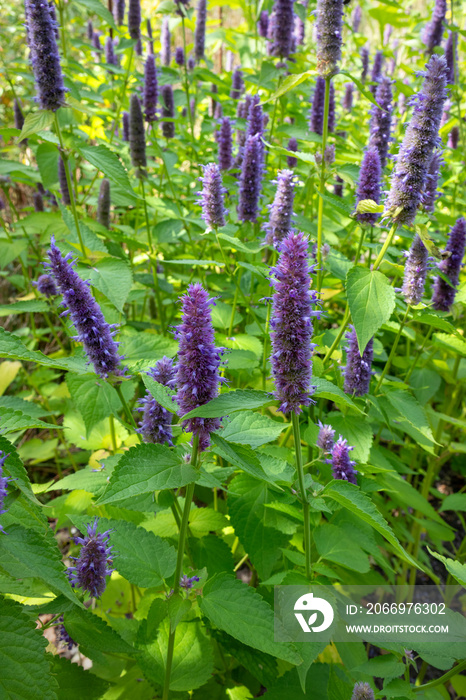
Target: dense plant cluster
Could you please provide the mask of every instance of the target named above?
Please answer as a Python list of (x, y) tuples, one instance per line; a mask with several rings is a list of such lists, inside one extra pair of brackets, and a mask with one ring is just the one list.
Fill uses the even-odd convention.
[[(416, 1), (270, 0), (261, 3), (166, 0), (156, 5), (139, 0), (27, 0), (6, 6), (0, 27), (3, 80), (0, 107), (0, 266), (2, 278), (0, 364), (0, 697), (25, 700), (96, 699), (314, 700), (439, 699), (465, 697), (466, 638), (447, 643), (439, 637), (378, 641), (362, 636), (352, 643), (314, 637), (295, 642), (274, 618), (274, 606), (285, 587), (333, 586), (340, 596), (352, 585), (366, 585), (376, 597), (383, 586), (399, 586), (408, 602), (415, 586), (446, 591), (466, 584), (465, 477), (466, 280), (463, 269), (466, 241), (465, 8), (455, 0)], [(448, 619), (464, 623), (465, 591)]]

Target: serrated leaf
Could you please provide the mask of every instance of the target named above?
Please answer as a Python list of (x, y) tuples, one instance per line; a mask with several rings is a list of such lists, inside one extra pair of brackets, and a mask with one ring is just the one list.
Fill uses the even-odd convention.
[(0, 433), (4, 434), (17, 431), (35, 428), (42, 429), (46, 428), (55, 429), (58, 427), (56, 426), (45, 422), (37, 418), (34, 418), (25, 414), (21, 411), (6, 407), (0, 407)]
[(152, 377), (145, 373), (142, 373), (141, 377), (146, 388), (156, 401), (167, 410), (172, 413), (177, 413), (178, 409), (178, 405), (174, 399), (176, 392), (154, 380)]
[(0, 317), (24, 313), (40, 313), (48, 311), (48, 306), (46, 302), (41, 300), (32, 299), (30, 300), (19, 301), (9, 304), (0, 304)]
[(93, 650), (100, 652), (121, 655), (132, 655), (135, 650), (114, 630), (101, 618), (88, 610), (74, 607), (71, 611), (65, 612), (64, 617), (64, 625), (66, 630), (71, 637), (77, 643), (84, 646), (87, 654), (91, 655)]
[(364, 463), (368, 461), (373, 438), (371, 426), (366, 422), (362, 421), (360, 417), (348, 414), (344, 415), (337, 412), (332, 412), (327, 415), (327, 420), (336, 431), (337, 436), (341, 434), (343, 438), (347, 439), (349, 445), (354, 447), (353, 457), (356, 461)]
[(40, 111), (30, 113), (26, 116), (20, 136), (18, 137), (18, 141), (25, 139), (39, 131), (47, 129), (54, 121), (54, 112), (46, 110), (38, 110)]
[(416, 399), (407, 392), (397, 391), (387, 391), (386, 398), (394, 410), (394, 415), (390, 416), (391, 420), (397, 421), (395, 427), (400, 427), (414, 437), (427, 451), (432, 452), (434, 444), (438, 444), (435, 439), (423, 408)]
[(342, 528), (329, 523), (324, 523), (313, 530), (313, 538), (319, 555), (324, 559), (335, 563), (352, 570), (362, 573), (368, 572), (370, 568), (369, 558), (358, 545), (350, 535), (346, 534)]
[(36, 159), (44, 188), (48, 189), (54, 186), (58, 181), (58, 165), (59, 153), (57, 147), (49, 143), (41, 143), (37, 149), (36, 154)]
[(102, 144), (97, 146), (82, 146), (78, 149), (82, 156), (98, 169), (104, 173), (111, 181), (123, 189), (126, 195), (136, 201), (137, 199), (131, 187), (128, 175), (117, 155), (106, 146)]
[[(243, 643), (278, 658), (293, 664), (301, 663), (301, 658), (296, 650), (291, 644), (274, 642), (274, 614), (272, 609), (268, 604), (255, 590), (229, 574), (218, 574), (205, 583), (199, 606), (203, 614), (207, 616), (212, 623)], [(286, 638), (286, 632), (282, 629), (283, 638)]]
[(58, 685), (51, 673), (49, 659), (45, 654), (47, 642), (41, 631), (37, 629), (34, 620), (24, 613), (22, 607), (15, 601), (6, 599), (0, 596), (0, 698), (7, 700), (57, 700)]
[(314, 376), (312, 379), (312, 384), (317, 388), (312, 396), (326, 398), (332, 401), (338, 405), (343, 405), (350, 406), (359, 413), (363, 413), (361, 410), (341, 389), (331, 382), (321, 377)]
[(243, 411), (236, 415), (230, 420), (225, 422), (223, 428), (219, 433), (221, 437), (231, 442), (249, 446), (254, 449), (262, 445), (275, 440), (290, 425), (285, 423), (274, 421), (264, 415), (250, 411)]
[(348, 302), (358, 341), (359, 350), (362, 355), (368, 342), (385, 322), (389, 320), (395, 305), (395, 293), (387, 278), (381, 272), (373, 271), (358, 266), (350, 269), (347, 274), (346, 285)]
[(84, 670), (79, 664), (73, 663), (66, 658), (55, 655), (52, 659), (51, 663), (54, 676), (59, 687), (58, 696), (58, 700), (81, 700), (85, 697), (88, 700), (97, 700), (102, 697), (105, 692), (109, 687), (109, 683), (98, 677), (88, 670)]
[(441, 562), (442, 562), (447, 570), (461, 585), (466, 587), (466, 564), (463, 564), (456, 560), (443, 556), (438, 553), (431, 550), (429, 546), (427, 548), (432, 556), (433, 556)]
[(68, 373), (66, 378), (66, 382), (74, 404), (82, 415), (86, 429), (88, 438), (94, 426), (109, 416), (114, 414), (121, 409), (120, 401), (114, 388), (95, 374), (76, 375)]
[(466, 512), (466, 493), (457, 493), (455, 494), (450, 494), (443, 500), (440, 508), (440, 512), (448, 510), (458, 511), (462, 511)]
[(0, 357), (27, 361), (46, 366), (58, 368), (81, 373), (88, 371), (85, 365), (85, 361), (78, 358), (53, 359), (48, 357), (41, 352), (29, 350), (21, 341), (18, 337), (0, 327)]
[(222, 394), (206, 404), (191, 411), (183, 416), (183, 420), (194, 417), (222, 417), (237, 411), (258, 408), (274, 401), (273, 397), (266, 392), (250, 390), (237, 390)]
[(178, 348), (178, 344), (171, 338), (167, 338), (161, 335), (150, 333), (141, 332), (133, 335), (122, 334), (120, 338), (121, 345), (119, 350), (125, 357), (125, 363), (135, 372), (145, 370), (154, 366), (156, 362), (165, 356), (170, 357), (174, 357)]
[(217, 433), (211, 433), (211, 439), (214, 446), (215, 444), (214, 452), (224, 458), (231, 464), (257, 479), (274, 484), (275, 482), (272, 476), (265, 472), (261, 465), (259, 460), (254, 452), (247, 446), (231, 444)]
[(100, 259), (92, 268), (80, 270), (80, 276), (84, 279), (89, 280), (94, 287), (104, 294), (111, 303), (121, 312), (123, 312), (124, 306), (132, 287), (132, 274), (130, 266), (124, 260), (110, 257)]

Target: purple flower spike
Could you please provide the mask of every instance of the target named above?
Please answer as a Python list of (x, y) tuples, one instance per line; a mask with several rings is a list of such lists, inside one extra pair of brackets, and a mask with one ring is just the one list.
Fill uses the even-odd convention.
[(268, 29), (271, 42), (269, 47), (270, 51), (270, 55), (283, 58), (287, 58), (295, 50), (293, 38), (294, 28), (294, 13), (293, 6), (294, 0), (275, 0), (273, 12), (273, 23), (269, 23)]
[(133, 166), (138, 172), (138, 176), (142, 176), (147, 165), (146, 154), (146, 147), (144, 123), (140, 101), (137, 95), (133, 94), (130, 101), (129, 126), (129, 138), (131, 158)]
[(21, 131), (23, 127), (24, 123), (24, 116), (22, 112), (21, 107), (18, 100), (16, 98), (14, 101), (14, 118), (15, 128)]
[(334, 189), (334, 195), (339, 197), (343, 197), (343, 186), (344, 182), (342, 178), (338, 175), (336, 175)]
[(243, 74), (241, 68), (237, 67), (233, 72), (232, 81), (232, 86), (230, 94), (230, 97), (234, 99), (240, 99), (242, 93), (244, 89), (244, 85)]
[(260, 15), (258, 23), (258, 33), (260, 37), (267, 38), (268, 33), (269, 15), (267, 10), (263, 10)]
[(93, 40), (94, 31), (93, 24), (91, 20), (89, 20), (87, 24), (87, 36), (90, 42), (91, 41)]
[(117, 61), (114, 49), (114, 45), (112, 37), (108, 36), (106, 40), (105, 49), (106, 63), (110, 65), (117, 66)]
[(355, 684), (351, 698), (351, 700), (374, 700), (375, 696), (373, 691), (369, 684), (365, 682), (359, 682)]
[(260, 103), (260, 99), (259, 95), (253, 95), (250, 101), (247, 114), (247, 121), (248, 119), (246, 134), (246, 138), (253, 136), (258, 135), (259, 139), (262, 137), (264, 129), (264, 116), (263, 109)]
[(113, 4), (115, 22), (120, 26), (124, 23), (125, 9), (125, 0), (115, 0), (114, 5)]
[(319, 427), (319, 432), (316, 443), (318, 447), (326, 453), (331, 453), (333, 449), (334, 443), (334, 439), (335, 431), (330, 425), (324, 424), (323, 425), (320, 420), (318, 421)]
[(110, 194), (110, 181), (105, 177), (101, 182), (99, 192), (97, 208), (97, 221), (103, 226), (108, 229), (110, 228), (110, 207), (111, 203)]
[(360, 55), (362, 64), (361, 79), (363, 83), (366, 81), (369, 65), (369, 50), (367, 46), (361, 48)]
[(64, 84), (56, 38), (56, 24), (51, 15), (48, 3), (41, 0), (26, 0), (27, 34), (30, 50), (30, 54), (38, 95), (37, 99), (41, 109), (55, 111), (64, 105), (66, 89)]
[(453, 126), (451, 131), (449, 135), (448, 143), (448, 147), (454, 149), (452, 150), (456, 150), (458, 147), (460, 134), (458, 126)]
[(225, 225), (225, 216), (227, 212), (224, 205), (224, 195), (227, 191), (223, 186), (221, 173), (218, 165), (213, 162), (204, 167), (204, 174), (201, 180), (203, 184), (202, 192), (197, 192), (201, 197), (197, 203), (202, 206), (202, 217), (209, 227), (215, 229)]
[(396, 159), (396, 165), (392, 175), (391, 187), (385, 206), (385, 214), (402, 224), (411, 225), (415, 218), (434, 148), (439, 142), (438, 131), (447, 94), (446, 89), (446, 80), (447, 66), (444, 57), (433, 54), (426, 67), (422, 91), (417, 95), (413, 115), (407, 127), (403, 141)]
[(77, 644), (71, 637), (66, 630), (63, 624), (63, 615), (57, 620), (62, 623), (57, 629), (58, 635), (58, 639), (62, 644), (70, 650), (74, 648), (72, 647), (78, 646)]
[[(163, 444), (166, 442), (169, 446), (173, 446), (171, 422), (172, 424), (172, 414), (159, 404), (151, 394), (146, 393), (146, 396), (140, 402), (143, 408), (143, 420), (139, 423), (140, 427), (140, 432), (146, 442), (159, 444)], [(175, 369), (172, 360), (164, 356), (155, 366), (148, 371), (149, 376), (159, 383), (172, 389), (175, 387)]]
[(426, 177), (423, 191), (421, 195), (421, 202), (425, 211), (434, 212), (436, 201), (440, 195), (437, 191), (439, 177), (440, 175), (440, 168), (444, 163), (442, 156), (442, 152), (439, 150), (433, 153)]
[[(319, 76), (318, 75), (316, 82), (312, 104), (311, 112), (310, 129), (315, 133), (321, 135), (323, 134), (324, 111), (325, 101), (325, 79)], [(330, 86), (328, 125), (328, 131), (333, 133), (335, 118), (335, 106), (334, 87), (332, 82)]]
[(349, 112), (353, 111), (352, 110), (353, 104), (353, 83), (345, 83), (345, 91), (342, 104), (344, 109)]
[(353, 326), (350, 330), (346, 337), (348, 344), (346, 348), (347, 354), (347, 363), (344, 375), (344, 391), (355, 396), (365, 396), (369, 391), (370, 381), (372, 374), (373, 346), (373, 338), (370, 339), (361, 357), (359, 350), (356, 332)]
[[(100, 38), (100, 34), (98, 32), (94, 32), (93, 38), (92, 41), (94, 49), (99, 52), (103, 50), (102, 49)], [(96, 55), (96, 59), (97, 61), (97, 57)]]
[[(175, 116), (173, 90), (171, 85), (167, 84), (162, 86), (161, 90), (162, 118), (165, 119), (174, 119)], [(174, 138), (175, 134), (175, 125), (173, 121), (170, 122), (162, 121), (162, 133), (165, 138)]]
[[(178, 363), (176, 367), (176, 378), (177, 394), (175, 398), (178, 403), (180, 417), (218, 396), (221, 379), (219, 372), (223, 350), (214, 346), (214, 329), (212, 324), (210, 307), (214, 304), (214, 300), (210, 298), (200, 283), (189, 284), (186, 294), (182, 298), (182, 323), (177, 327), (176, 336), (179, 340)], [(182, 422), (183, 428), (199, 438), (199, 451), (205, 451), (210, 443), (210, 433), (219, 428), (221, 424), (220, 418), (192, 418)]]
[(199, 582), (200, 578), (196, 576), (190, 577), (186, 576), (188, 575), (183, 575), (180, 579), (179, 586), (185, 590), (191, 590), (193, 587), (194, 582)]
[(456, 78), (455, 73), (458, 74), (458, 63), (457, 40), (457, 34), (454, 32), (450, 32), (445, 46), (445, 58), (447, 62), (448, 71), (447, 74), (447, 84), (453, 84), (456, 82)]
[(123, 135), (122, 133), (123, 141), (128, 142), (129, 142), (129, 113), (125, 111), (124, 111), (122, 115), (122, 127)]
[(382, 70), (384, 59), (382, 51), (377, 51), (375, 56), (371, 74), (371, 82), (376, 84), (370, 85), (370, 90), (375, 98), (377, 87), (382, 75)]
[(284, 169), (277, 174), (277, 188), (273, 203), (270, 206), (269, 222), (265, 225), (266, 235), (266, 243), (278, 247), (281, 241), (293, 230), (292, 223), (295, 182), (295, 177), (293, 171)]
[(171, 61), (171, 37), (168, 18), (164, 17), (162, 24), (161, 35), (161, 61), (162, 65), (168, 67)]
[(146, 25), (147, 33), (149, 40), (149, 52), (150, 54), (154, 54), (154, 50), (153, 35), (151, 23), (149, 18), (147, 18), (146, 21)]
[(58, 177), (60, 189), (64, 204), (68, 206), (71, 204), (71, 199), (66, 176), (66, 168), (65, 164), (63, 160), (60, 155), (58, 162)]
[(241, 221), (256, 221), (258, 213), (259, 198), (261, 193), (263, 169), (263, 148), (258, 135), (248, 137), (245, 144), (239, 186), (239, 193), (238, 216)]
[[(298, 143), (296, 138), (292, 137), (291, 137), (289, 141), (288, 140), (287, 149), (288, 151), (297, 152), (298, 150)], [(287, 156), (287, 164), (289, 168), (293, 168), (297, 166), (298, 159), (292, 156)]]
[(145, 64), (144, 83), (144, 109), (146, 121), (150, 123), (156, 120), (157, 114), (158, 85), (157, 78), (157, 72), (154, 54), (148, 54)]
[(355, 448), (348, 446), (347, 439), (342, 439), (341, 435), (335, 443), (331, 454), (332, 472), (333, 478), (339, 480), (344, 480), (356, 485), (357, 483), (355, 466), (356, 462), (350, 459), (349, 452)]
[(436, 277), (434, 284), (433, 295), (432, 300), (434, 309), (444, 311), (449, 311), (454, 302), (457, 290), (462, 262), (464, 256), (466, 241), (466, 220), (463, 218), (459, 218), (451, 230), (445, 252), (451, 254), (438, 264), (438, 269), (449, 279), (450, 285), (440, 277)]
[(428, 266), (428, 252), (420, 237), (416, 234), (407, 257), (405, 264), (405, 270), (402, 291), (406, 303), (414, 306), (420, 303), (423, 295)]
[(83, 343), (85, 351), (97, 374), (104, 378), (113, 373), (119, 375), (123, 373), (120, 366), (121, 358), (118, 354), (118, 345), (114, 340), (115, 328), (107, 323), (99, 306), (92, 296), (88, 286), (79, 276), (74, 269), (75, 261), (71, 261), (71, 253), (63, 257), (52, 236), (49, 254), (51, 272), (60, 292), (63, 296), (63, 304), (68, 307), (71, 319), (78, 332), (74, 339)]
[(194, 40), (194, 51), (196, 60), (199, 61), (204, 57), (205, 49), (205, 37), (207, 13), (207, 0), (199, 0), (197, 10), (197, 15)]
[(38, 277), (38, 281), (34, 283), (38, 291), (42, 294), (48, 298), (50, 298), (59, 294), (54, 281), (52, 277), (48, 274), (44, 274)]
[(41, 192), (35, 192), (33, 196), (33, 198), (34, 208), (36, 212), (43, 212), (44, 210), (44, 205), (43, 196)]
[(141, 26), (141, 9), (140, 0), (129, 0), (128, 19), (128, 29), (130, 36), (133, 40), (138, 41), (141, 37), (140, 24)]
[(343, 0), (317, 0), (316, 21), (317, 49), (317, 70), (320, 76), (327, 78), (335, 75), (338, 71), (338, 65), (341, 58), (342, 34), (343, 12), (344, 8), (343, 4)]
[(233, 166), (232, 145), (232, 138), (231, 123), (229, 117), (223, 117), (220, 128), (216, 135), (218, 146), (218, 163), (221, 170), (228, 170)]
[(311, 359), (313, 347), (311, 340), (313, 330), (312, 317), (320, 317), (320, 311), (316, 310), (317, 296), (310, 288), (314, 265), (309, 266), (308, 248), (309, 242), (307, 236), (300, 232), (290, 232), (281, 243), (279, 259), (275, 267), (271, 269), (271, 280), (274, 287), (272, 315), (270, 324), (272, 348), (270, 359), (275, 386), (275, 397), (280, 403), (279, 410), (286, 414), (292, 412), (298, 415), (302, 411), (301, 407), (311, 405), (312, 384), (312, 366)]
[(181, 67), (185, 64), (185, 56), (183, 47), (180, 46), (175, 48), (175, 61), (177, 65)]
[(436, 0), (431, 20), (425, 28), (422, 35), (422, 39), (427, 49), (427, 51), (432, 52), (436, 46), (440, 46), (442, 40), (444, 29), (444, 25), (447, 8), (447, 0)]
[(352, 16), (352, 26), (353, 32), (357, 33), (359, 30), (360, 24), (362, 17), (362, 9), (360, 5), (357, 5), (354, 9)]
[(378, 106), (373, 106), (371, 110), (369, 146), (377, 149), (379, 153), (381, 169), (383, 170), (386, 164), (391, 136), (391, 129), (393, 106), (393, 98), (391, 85), (392, 81), (387, 77), (383, 77), (380, 81), (376, 91), (375, 98)]
[[(358, 203), (364, 200), (373, 200), (378, 204), (380, 200), (380, 191), (381, 169), (379, 151), (375, 148), (369, 148), (365, 153), (362, 161), (357, 189), (356, 203)], [(368, 212), (366, 213), (359, 212), (355, 215), (359, 222), (364, 222), (370, 224), (374, 224), (381, 214)]]
[[(7, 494), (7, 490), (8, 484), (11, 479), (11, 477), (4, 476), (3, 472), (3, 468), (6, 460), (9, 455), (4, 452), (0, 450), (0, 516), (8, 511), (4, 508), (4, 504)], [(6, 533), (5, 532), (0, 524), (0, 532)]]
[(70, 557), (76, 564), (67, 570), (67, 572), (72, 588), (78, 587), (95, 598), (100, 598), (106, 589), (106, 579), (113, 571), (110, 567), (112, 545), (109, 544), (111, 530), (103, 533), (97, 533), (98, 520), (97, 516), (92, 523), (87, 525), (87, 535), (83, 537), (75, 537), (74, 542), (83, 546), (78, 557)]

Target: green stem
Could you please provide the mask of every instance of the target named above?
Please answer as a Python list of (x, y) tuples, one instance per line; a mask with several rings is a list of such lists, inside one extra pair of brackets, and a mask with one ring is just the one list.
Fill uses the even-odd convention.
[(425, 346), (429, 339), (433, 331), (433, 327), (430, 327), (428, 332), (424, 337), (422, 344), (417, 352), (409, 369), (409, 370), (404, 379), (404, 381), (406, 384), (409, 380), (423, 352)]
[(415, 686), (411, 689), (415, 692), (418, 692), (430, 689), (446, 683), (446, 682), (466, 669), (466, 661), (463, 661), (456, 666), (451, 669), (446, 673), (439, 678), (422, 685)]
[(192, 146), (194, 154), (194, 143), (195, 139), (194, 130), (194, 124), (193, 115), (191, 111), (190, 102), (189, 84), (188, 77), (187, 63), (186, 42), (185, 20), (184, 13), (181, 18), (182, 26), (183, 47), (184, 51), (185, 58), (184, 65), (184, 86), (186, 95), (187, 107), (187, 111), (189, 119), (190, 127), (193, 144)]
[(350, 316), (349, 306), (347, 302), (345, 312), (339, 332), (337, 336), (329, 349), (326, 354), (323, 360), (324, 364), (330, 359), (334, 351), (338, 346), (348, 325)]
[(322, 286), (322, 278), (323, 276), (321, 268), (322, 264), (322, 254), (321, 250), (322, 246), (323, 218), (324, 201), (323, 197), (325, 190), (325, 152), (328, 134), (328, 123), (330, 96), (330, 84), (331, 78), (325, 78), (325, 93), (324, 112), (323, 123), (322, 146), (321, 156), (322, 158), (320, 176), (318, 210), (317, 235), (317, 254), (318, 280), (317, 288), (319, 293)]
[(383, 245), (381, 250), (375, 261), (372, 270), (377, 270), (381, 263), (389, 246), (390, 246), (398, 227), (398, 223), (394, 222), (385, 242)]
[(130, 423), (136, 432), (138, 436), (140, 442), (142, 442), (142, 438), (139, 433), (137, 425), (134, 419), (130, 409), (123, 395), (120, 384), (115, 384), (114, 387), (118, 395), (123, 408), (126, 415)]
[[(179, 592), (180, 584), (180, 580), (182, 573), (185, 545), (188, 527), (190, 510), (194, 494), (195, 482), (188, 484), (186, 490), (185, 501), (180, 531), (173, 592), (174, 596)], [(172, 630), (170, 625), (170, 630), (168, 642), (164, 684), (162, 700), (168, 700), (169, 694), (170, 679), (173, 660), (174, 645), (175, 641), (176, 628)], [(191, 460), (191, 466), (195, 469), (197, 468), (198, 456), (199, 437), (195, 436), (193, 440)]]
[(409, 303), (401, 323), (396, 337), (394, 342), (389, 356), (381, 375), (374, 392), (374, 395), (377, 395), (378, 390), (379, 390), (384, 378), (389, 370), (396, 352), (397, 347), (403, 330), (406, 323), (407, 319), (410, 309)]
[(304, 484), (304, 474), (299, 423), (299, 419), (297, 414), (292, 412), (292, 420), (296, 457), (296, 464), (303, 508), (304, 526), (304, 539), (305, 561), (306, 575), (310, 580), (311, 574), (311, 552), (310, 529), (310, 508)]
[(142, 176), (140, 181), (143, 201), (143, 205), (145, 218), (149, 251), (149, 263), (152, 269), (152, 273), (154, 286), (154, 290), (156, 298), (162, 334), (165, 334), (164, 311), (162, 304), (159, 287), (157, 272), (157, 262), (152, 259), (153, 252), (154, 253), (147, 206), (144, 183), (144, 179)]

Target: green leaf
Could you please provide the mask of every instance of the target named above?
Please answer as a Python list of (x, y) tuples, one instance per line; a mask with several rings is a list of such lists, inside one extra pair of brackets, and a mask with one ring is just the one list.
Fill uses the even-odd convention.
[[(293, 646), (287, 643), (279, 643), (274, 641), (274, 614), (272, 608), (255, 590), (229, 574), (217, 574), (206, 583), (203, 590), (203, 595), (199, 602), (199, 606), (203, 614), (207, 616), (212, 623), (243, 643), (278, 658), (293, 664), (301, 663), (301, 658)], [(285, 629), (279, 632), (286, 638)]]
[(54, 112), (46, 110), (42, 110), (30, 113), (26, 116), (20, 136), (18, 137), (18, 141), (25, 139), (39, 131), (47, 129), (54, 121)]
[(74, 607), (71, 611), (65, 612), (64, 617), (64, 625), (67, 632), (77, 643), (86, 649), (82, 652), (92, 657), (92, 650), (105, 653), (121, 655), (133, 655), (134, 649), (125, 641), (101, 618), (89, 610)]
[(47, 641), (40, 630), (36, 629), (36, 622), (23, 612), (21, 605), (14, 601), (6, 599), (0, 596), (0, 698), (7, 700), (57, 700), (57, 683), (51, 673), (49, 664), (50, 656), (45, 654)]
[(66, 382), (74, 404), (82, 415), (86, 429), (86, 435), (88, 438), (92, 430), (99, 422), (111, 415), (113, 415), (121, 409), (120, 401), (114, 388), (105, 381), (94, 374), (77, 375), (68, 373), (66, 377)]
[(96, 700), (102, 697), (110, 684), (89, 671), (63, 657), (55, 655), (51, 659), (52, 671), (59, 687), (58, 696), (59, 700), (81, 700), (85, 697), (88, 700)]
[(48, 309), (47, 302), (40, 300), (27, 300), (23, 301), (20, 301), (9, 304), (0, 304), (0, 317), (24, 313), (37, 313), (46, 312)]
[(165, 446), (152, 444), (140, 444), (132, 448), (124, 454), (115, 468), (110, 480), (108, 487), (98, 502), (99, 505), (116, 502), (145, 493), (172, 488), (179, 488), (197, 480), (197, 474), (189, 464), (184, 463), (178, 455)]
[(345, 70), (340, 70), (340, 74), (347, 76), (357, 87), (360, 93), (370, 102), (374, 105), (380, 108), (374, 97), (371, 92), (367, 89), (365, 87), (361, 81), (356, 78), (349, 73)]
[(249, 447), (230, 443), (226, 441), (223, 437), (216, 433), (211, 433), (211, 439), (215, 447), (214, 452), (224, 458), (231, 464), (257, 479), (275, 484), (275, 480), (269, 474), (265, 472), (261, 465), (259, 460), (254, 452)]
[(80, 270), (80, 276), (84, 279), (88, 279), (94, 287), (104, 294), (111, 303), (121, 312), (123, 312), (124, 306), (132, 287), (132, 275), (130, 266), (124, 260), (117, 258), (109, 257), (100, 259), (91, 269)]
[(443, 348), (454, 354), (459, 354), (464, 357), (466, 357), (466, 342), (456, 337), (452, 337), (446, 333), (435, 333), (433, 337), (437, 344)]
[(462, 586), (466, 586), (466, 564), (463, 564), (458, 561), (443, 556), (427, 547), (431, 555), (443, 563), (447, 570)]
[(370, 199), (365, 199), (359, 201), (356, 208), (356, 213), (382, 213), (384, 210), (384, 205), (378, 204), (374, 201)]
[(336, 412), (332, 412), (327, 415), (327, 420), (336, 431), (337, 435), (341, 434), (343, 438), (347, 438), (349, 445), (354, 447), (353, 455), (356, 461), (363, 463), (368, 461), (373, 438), (373, 434), (370, 425), (359, 417), (350, 415), (346, 415)]
[(352, 401), (350, 397), (345, 394), (341, 389), (331, 382), (321, 377), (314, 376), (312, 379), (312, 384), (317, 388), (313, 396), (329, 399), (338, 405), (343, 405), (350, 406), (359, 413), (363, 413), (359, 407)]
[(401, 391), (388, 391), (385, 396), (396, 413), (389, 417), (397, 423), (394, 427), (399, 427), (412, 436), (427, 451), (433, 453), (433, 445), (438, 444), (435, 440), (424, 410), (417, 400), (407, 392)]
[(125, 357), (125, 363), (135, 372), (146, 370), (154, 366), (154, 364), (165, 356), (170, 357), (174, 357), (178, 349), (178, 345), (173, 339), (152, 333), (140, 332), (133, 335), (122, 334), (120, 338), (121, 343), (120, 350)]
[(37, 149), (36, 154), (36, 159), (44, 188), (48, 189), (54, 186), (58, 181), (58, 165), (59, 153), (57, 148), (55, 145), (48, 143), (41, 143)]
[(243, 411), (225, 423), (223, 428), (219, 434), (225, 439), (231, 442), (244, 445), (248, 445), (254, 449), (266, 443), (274, 441), (290, 425), (285, 423), (274, 421), (264, 415), (250, 411)]
[(26, 415), (22, 411), (0, 406), (0, 433), (4, 434), (17, 431), (36, 428), (43, 429), (45, 428), (56, 429), (57, 426), (45, 422), (39, 419)]
[(340, 565), (348, 569), (362, 573), (367, 573), (370, 569), (370, 565), (368, 557), (349, 534), (346, 534), (342, 528), (329, 523), (325, 523), (313, 530), (313, 536), (316, 547), (319, 554), (322, 558)]
[(172, 413), (177, 413), (178, 409), (178, 405), (173, 398), (176, 394), (176, 392), (163, 385), (156, 381), (150, 376), (144, 373), (141, 377), (146, 388), (159, 404)]
[(360, 267), (353, 267), (348, 271), (346, 280), (347, 296), (352, 319), (356, 331), (360, 353), (362, 354), (367, 344), (383, 324), (388, 321), (395, 306), (395, 293), (387, 278), (381, 272), (373, 271)]
[(466, 512), (466, 493), (458, 493), (446, 496), (442, 503), (440, 508), (440, 512), (449, 510)]
[(222, 417), (237, 411), (258, 408), (274, 401), (273, 397), (266, 392), (250, 390), (237, 390), (222, 394), (209, 402), (189, 412), (183, 416), (183, 420), (194, 417)]
[(351, 483), (339, 480), (334, 480), (327, 485), (321, 495), (322, 496), (331, 498), (341, 505), (349, 510), (353, 514), (369, 524), (376, 530), (385, 537), (402, 559), (419, 569), (419, 565), (403, 548), (386, 521), (382, 516), (368, 496), (361, 492), (359, 488)]
[[(107, 248), (104, 242), (100, 240), (98, 236), (81, 220), (79, 225), (86, 255), (90, 260), (100, 256), (100, 253), (108, 254)], [(59, 248), (63, 247), (76, 253), (78, 250), (81, 254), (81, 247), (73, 215), (59, 202), (59, 207), (63, 220), (71, 235), (60, 241)]]
[(12, 485), (20, 490), (25, 495), (27, 499), (32, 501), (37, 504), (38, 502), (32, 491), (31, 485), (28, 476), (27, 472), (14, 446), (4, 437), (0, 435), (0, 448), (4, 453), (8, 455), (4, 464), (5, 474), (13, 477)]
[(229, 525), (228, 519), (221, 513), (210, 508), (199, 508), (190, 510), (189, 525), (192, 535), (200, 537), (209, 533), (210, 532), (221, 530)]
[(310, 70), (299, 74), (295, 74), (287, 76), (280, 86), (268, 99), (263, 102), (263, 104), (274, 101), (305, 81), (316, 74), (316, 70)]
[(135, 201), (137, 200), (130, 183), (128, 175), (117, 155), (106, 146), (101, 144), (97, 146), (82, 146), (78, 149), (82, 156), (98, 169), (104, 173), (111, 181), (124, 190), (125, 194), (129, 196)]
[(116, 26), (112, 15), (106, 7), (98, 0), (77, 0), (75, 1), (87, 8), (90, 12), (96, 14), (106, 22), (112, 28), (117, 31), (117, 27)]
[(226, 572), (233, 572), (234, 564), (234, 559), (229, 547), (225, 541), (214, 535), (209, 534), (201, 538), (189, 538), (189, 549), (192, 555), (194, 564), (198, 569), (206, 568), (210, 577), (217, 573)]

